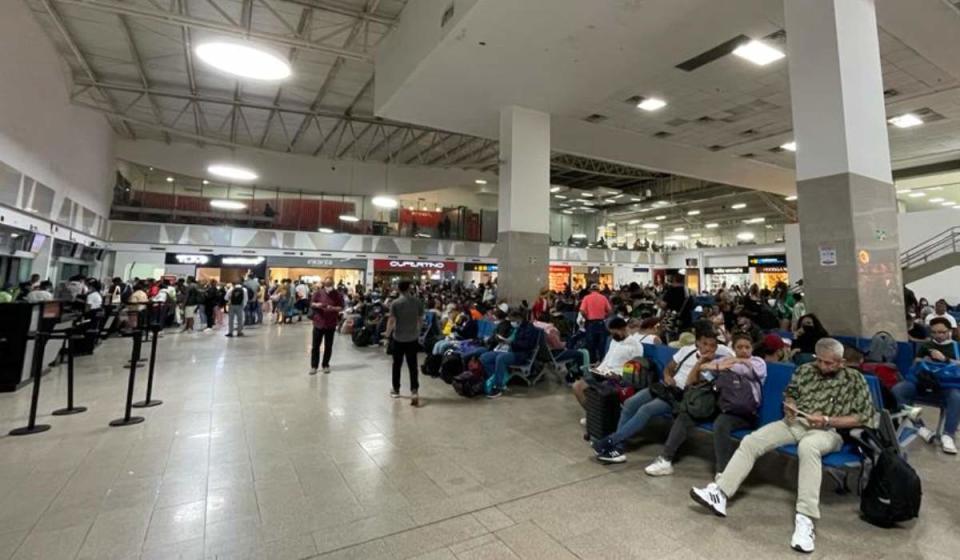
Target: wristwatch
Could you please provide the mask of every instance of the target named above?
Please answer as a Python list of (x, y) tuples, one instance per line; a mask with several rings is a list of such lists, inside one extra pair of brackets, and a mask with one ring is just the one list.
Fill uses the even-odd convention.
[(830, 427), (831, 419), (829, 416), (825, 416), (825, 427)]

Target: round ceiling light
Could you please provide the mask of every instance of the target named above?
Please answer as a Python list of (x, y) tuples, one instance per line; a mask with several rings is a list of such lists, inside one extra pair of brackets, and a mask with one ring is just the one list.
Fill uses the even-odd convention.
[(751, 232), (741, 232), (736, 235), (736, 239), (743, 241), (751, 241), (755, 239), (755, 235)]
[(343, 214), (339, 216), (339, 220), (346, 222), (358, 222), (359, 220), (360, 219), (356, 216), (351, 214)]
[(207, 169), (210, 174), (227, 179), (243, 181), (252, 181), (258, 179), (258, 175), (250, 169), (224, 164), (210, 164)]
[(210, 206), (217, 209), (226, 210), (236, 211), (246, 209), (246, 204), (241, 202), (232, 200), (227, 200), (215, 199), (210, 201)]
[(257, 80), (274, 81), (285, 79), (291, 75), (291, 68), (288, 62), (277, 56), (260, 48), (239, 43), (223, 41), (215, 41), (201, 44), (196, 47), (195, 52), (200, 59), (214, 68), (233, 75)]
[(377, 196), (372, 199), (372, 203), (376, 206), (381, 208), (385, 208), (392, 209), (398, 207), (398, 201), (394, 198), (387, 196)]

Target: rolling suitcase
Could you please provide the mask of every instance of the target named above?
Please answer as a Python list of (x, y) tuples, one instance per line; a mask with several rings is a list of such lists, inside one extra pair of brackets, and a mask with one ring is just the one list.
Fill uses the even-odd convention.
[(585, 406), (587, 423), (586, 427), (587, 433), (591, 440), (599, 440), (616, 431), (620, 413), (620, 399), (617, 389), (609, 384), (593, 384), (585, 389), (586, 402)]

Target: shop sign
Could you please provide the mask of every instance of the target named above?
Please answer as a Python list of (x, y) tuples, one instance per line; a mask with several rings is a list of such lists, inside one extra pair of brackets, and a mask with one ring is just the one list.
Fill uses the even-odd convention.
[(498, 265), (496, 264), (465, 263), (464, 268), (465, 271), (480, 272), (498, 272)]
[(377, 271), (401, 271), (414, 270), (437, 271), (455, 271), (458, 263), (443, 261), (418, 261), (396, 260), (387, 260), (379, 259), (374, 261), (374, 269)]
[(549, 272), (552, 274), (570, 274), (571, 270), (571, 266), (563, 266), (551, 265), (549, 268)]
[(685, 261), (685, 266), (688, 267), (697, 267), (698, 265), (698, 259), (696, 258), (686, 258)]
[(788, 271), (787, 267), (769, 266), (763, 266), (759, 267), (756, 267), (756, 272), (763, 274), (764, 273), (777, 273), (775, 274), (783, 273), (787, 273)]
[(745, 267), (708, 267), (704, 269), (706, 274), (725, 275), (743, 275), (748, 273), (748, 269)]
[(650, 269), (645, 267), (636, 267), (632, 269), (634, 273), (647, 273), (651, 270)]
[(786, 254), (780, 254), (778, 255), (765, 255), (753, 256), (755, 255), (748, 256), (748, 263), (750, 267), (768, 266), (779, 267), (783, 267), (787, 266)]
[(267, 257), (267, 263), (269, 267), (311, 268), (356, 269), (366, 269), (367, 263), (366, 259), (344, 259), (313, 257), (308, 258), (304, 257), (289, 257), (285, 256), (275, 257)]
[(165, 263), (169, 265), (192, 265), (208, 267), (220, 267), (220, 258), (216, 255), (194, 254), (185, 254), (167, 253), (165, 257)]
[(230, 256), (223, 256), (220, 263), (224, 266), (258, 266), (264, 263), (265, 257)]

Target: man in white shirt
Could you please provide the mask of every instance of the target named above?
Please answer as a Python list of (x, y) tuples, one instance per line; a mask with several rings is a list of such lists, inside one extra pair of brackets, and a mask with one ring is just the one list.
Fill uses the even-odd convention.
[(957, 322), (955, 318), (947, 312), (947, 302), (943, 299), (936, 301), (935, 306), (934, 313), (927, 315), (925, 322), (927, 326), (930, 326), (931, 322), (934, 318), (943, 318), (949, 322), (952, 330), (957, 330)]
[[(651, 418), (672, 413), (672, 403), (656, 397), (649, 388), (639, 392), (625, 401), (621, 413), (618, 430), (606, 438), (595, 442), (593, 446), (599, 460), (608, 463), (620, 463), (626, 461), (623, 449), (623, 443), (644, 429)], [(679, 349), (664, 370), (663, 385), (675, 393), (675, 398), (681, 398), (689, 375), (697, 363), (703, 363), (735, 355), (727, 346), (719, 345), (716, 334), (713, 330), (702, 329), (697, 334), (696, 344)]]
[[(610, 342), (606, 353), (601, 362), (581, 379), (577, 380), (572, 387), (575, 397), (581, 406), (585, 406), (586, 400), (585, 391), (590, 384), (599, 382), (604, 376), (621, 375), (624, 364), (632, 359), (643, 356), (643, 345), (638, 336), (628, 336), (626, 320), (616, 317), (609, 321), (608, 327)], [(580, 422), (585, 424), (585, 419)]]
[(26, 296), (25, 301), (28, 303), (33, 303), (44, 302), (53, 300), (53, 295), (51, 291), (52, 285), (47, 279), (38, 284), (37, 288), (30, 291)]

